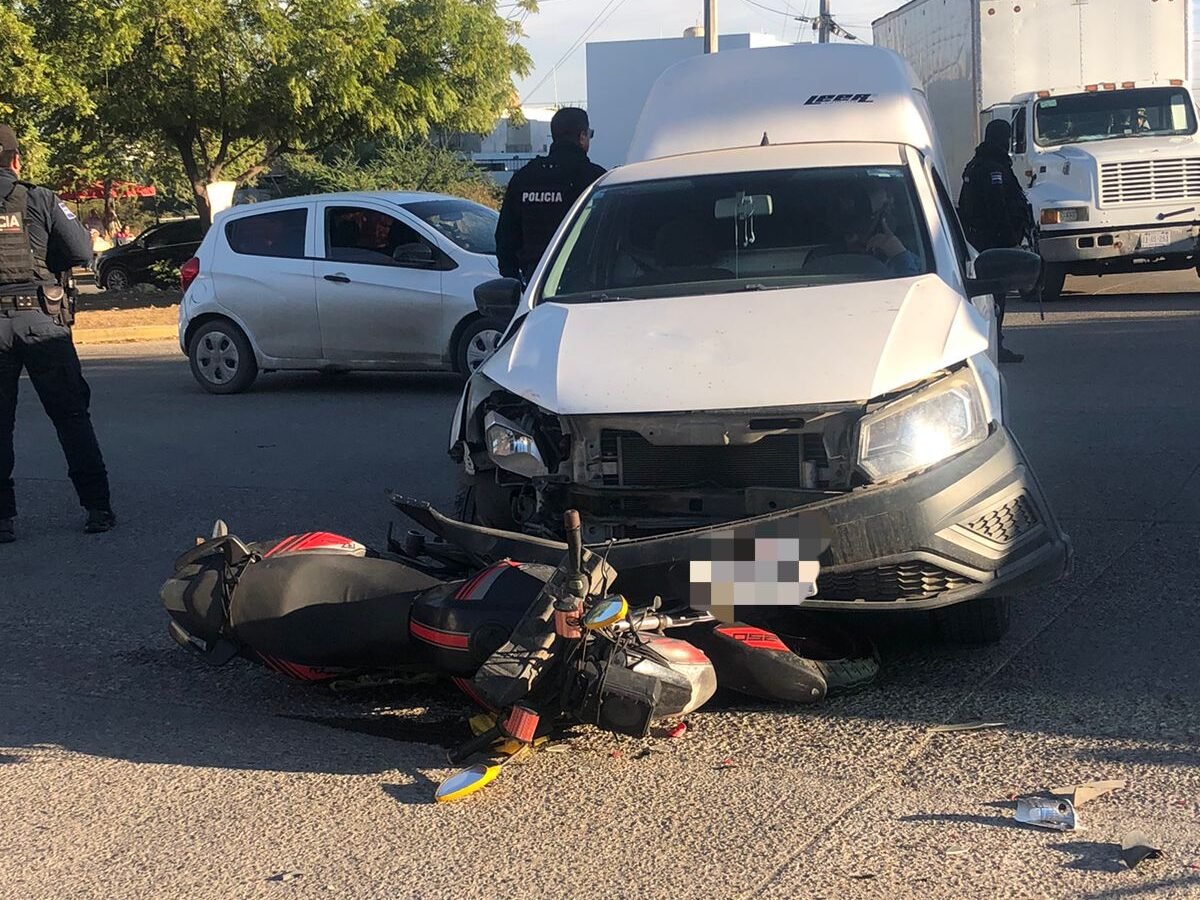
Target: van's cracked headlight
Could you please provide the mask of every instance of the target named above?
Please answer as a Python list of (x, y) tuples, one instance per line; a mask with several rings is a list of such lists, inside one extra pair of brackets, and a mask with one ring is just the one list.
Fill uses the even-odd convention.
[(873, 481), (894, 480), (928, 467), (981, 443), (988, 435), (989, 430), (977, 382), (969, 367), (880, 409), (861, 419), (859, 437), (859, 465)]
[(490, 412), (485, 416), (484, 425), (489, 457), (499, 467), (515, 474), (530, 478), (535, 476), (548, 474), (548, 469), (534, 437), (523, 430), (513, 422), (495, 412)]

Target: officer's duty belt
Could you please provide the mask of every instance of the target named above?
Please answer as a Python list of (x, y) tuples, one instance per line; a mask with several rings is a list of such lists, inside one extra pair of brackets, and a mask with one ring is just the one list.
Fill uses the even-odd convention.
[(41, 308), (39, 297), (36, 295), (23, 295), (19, 296), (0, 296), (0, 310), (16, 310), (37, 309)]

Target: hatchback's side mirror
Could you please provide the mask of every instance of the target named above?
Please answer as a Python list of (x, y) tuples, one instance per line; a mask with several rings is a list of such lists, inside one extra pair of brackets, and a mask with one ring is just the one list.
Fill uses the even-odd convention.
[(1031, 292), (1037, 287), (1042, 271), (1042, 260), (1039, 255), (1027, 250), (1015, 248), (996, 248), (983, 251), (974, 261), (975, 278), (968, 280), (967, 288), (970, 297), (988, 293)]
[(500, 278), (487, 281), (475, 287), (474, 296), (477, 308), (484, 316), (506, 321), (511, 320), (519, 305), (523, 289), (521, 281), (515, 278)]
[(398, 245), (393, 252), (393, 260), (399, 264), (405, 265), (428, 266), (434, 264), (436, 260), (434, 249), (427, 244), (419, 242), (414, 242)]

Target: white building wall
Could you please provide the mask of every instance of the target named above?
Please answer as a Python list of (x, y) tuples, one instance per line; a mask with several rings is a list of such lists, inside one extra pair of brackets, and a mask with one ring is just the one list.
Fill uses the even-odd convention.
[[(670, 66), (684, 59), (704, 53), (704, 39), (699, 37), (670, 38), (588, 43), (586, 47), (587, 108), (591, 125), (595, 132), (589, 157), (607, 169), (623, 164), (644, 103), (655, 80)], [(779, 45), (784, 42), (765, 34), (720, 35), (718, 52)]]

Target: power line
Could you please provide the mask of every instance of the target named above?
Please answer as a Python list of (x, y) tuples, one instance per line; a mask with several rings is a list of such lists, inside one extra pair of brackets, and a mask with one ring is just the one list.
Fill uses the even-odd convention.
[(525, 92), (521, 102), (525, 102), (550, 79), (563, 64), (600, 28), (625, 4), (628, 0), (609, 0), (567, 50), (534, 87)]

